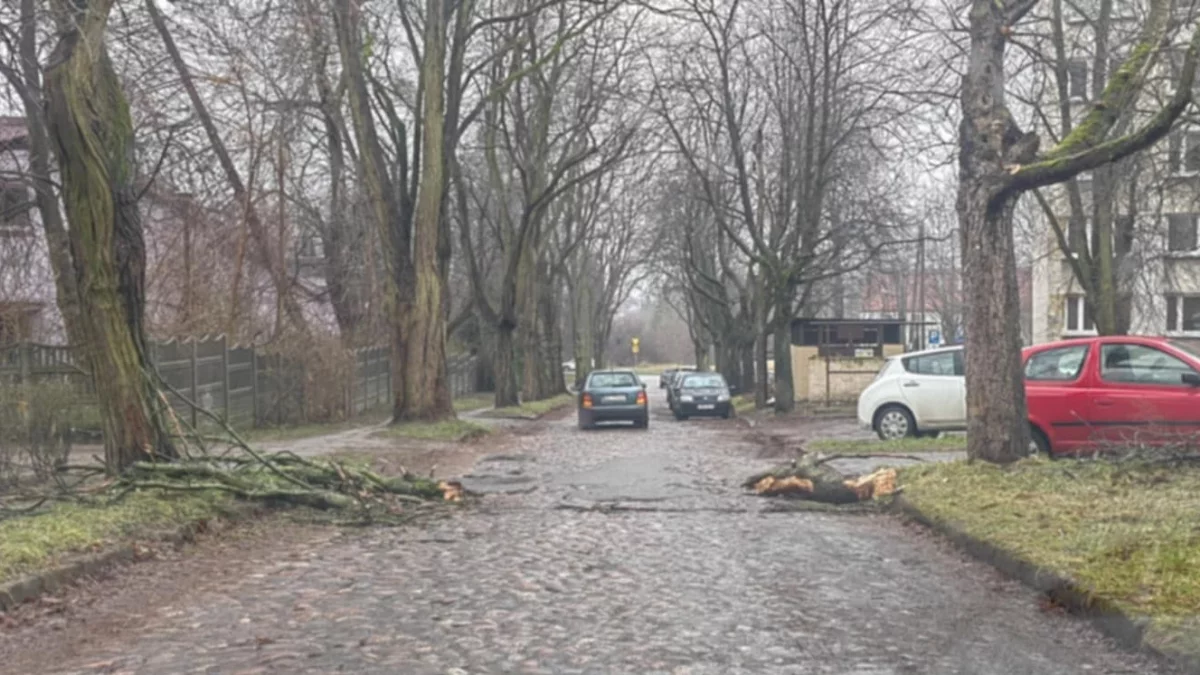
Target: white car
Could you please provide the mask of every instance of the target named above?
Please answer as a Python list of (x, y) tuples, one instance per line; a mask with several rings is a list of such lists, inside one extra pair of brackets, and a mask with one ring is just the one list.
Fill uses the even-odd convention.
[(965, 384), (962, 345), (892, 356), (858, 398), (857, 415), (860, 424), (875, 431), (881, 439), (890, 440), (910, 436), (934, 436), (943, 431), (960, 431), (966, 428)]

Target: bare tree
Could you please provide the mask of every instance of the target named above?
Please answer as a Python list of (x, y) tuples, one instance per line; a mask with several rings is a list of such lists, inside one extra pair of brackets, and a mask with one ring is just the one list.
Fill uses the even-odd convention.
[(885, 141), (880, 133), (902, 115), (902, 109), (887, 93), (896, 55), (905, 48), (904, 32), (896, 25), (912, 12), (903, 2), (883, 7), (862, 1), (813, 6), (789, 0), (751, 5), (735, 0), (723, 3), (690, 2), (678, 13), (682, 39), (699, 42), (697, 58), (681, 61), (672, 75), (659, 77), (658, 108), (679, 153), (691, 167), (723, 233), (751, 267), (745, 279), (765, 296), (763, 307), (747, 310), (774, 335), (776, 410), (791, 411), (794, 401), (789, 348), (791, 320), (814, 284), (863, 266), (883, 244), (877, 232), (880, 223), (858, 217), (835, 218), (837, 208), (830, 200), (835, 186), (870, 167), (869, 155)]
[(106, 49), (105, 25), (113, 4), (110, 0), (94, 0), (90, 2), (60, 2), (55, 5), (54, 17), (60, 32), (45, 82), (49, 131), (56, 149), (74, 271), (78, 282), (85, 349), (98, 394), (104, 431), (106, 466), (117, 472), (139, 461), (176, 455), (146, 351), (144, 319), (145, 247), (137, 205), (132, 156), (133, 130), (128, 105)]
[(1099, 99), (1078, 126), (1051, 149), (1039, 154), (1039, 136), (1020, 129), (1005, 100), (1006, 50), (1015, 27), (1037, 4), (1037, 0), (972, 0), (969, 13), (970, 44), (961, 95), (958, 213), (962, 237), (965, 293), (968, 306), (966, 328), (971, 347), (966, 353), (968, 432), (968, 453), (973, 458), (1006, 463), (1026, 454), (1029, 438), (1020, 361), (1019, 306), (1013, 233), (1013, 210), (1021, 193), (1068, 180), (1082, 172), (1103, 167), (1138, 152), (1166, 136), (1173, 122), (1189, 104), (1200, 42), (1200, 29), (1193, 34), (1177, 87), (1170, 101), (1136, 129), (1124, 134), (1118, 124), (1136, 105), (1158, 53), (1170, 38), (1171, 6), (1170, 0), (1153, 0), (1138, 38), (1129, 55), (1107, 83)]

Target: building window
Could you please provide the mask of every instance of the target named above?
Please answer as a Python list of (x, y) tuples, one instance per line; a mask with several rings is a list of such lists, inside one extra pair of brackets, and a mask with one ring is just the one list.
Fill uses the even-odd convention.
[(1087, 95), (1087, 82), (1088, 68), (1087, 61), (1083, 59), (1074, 59), (1069, 62), (1067, 66), (1068, 84), (1068, 94), (1071, 99), (1086, 99)]
[(1167, 331), (1174, 332), (1200, 332), (1200, 296), (1167, 295)]
[(1084, 296), (1076, 295), (1068, 295), (1065, 299), (1065, 332), (1074, 333), (1094, 331), (1095, 327), (1091, 311), (1086, 302)]
[(1183, 175), (1200, 173), (1200, 130), (1190, 129), (1171, 134), (1168, 141), (1168, 164), (1171, 174)]
[(1197, 249), (1197, 214), (1168, 214), (1168, 251), (1193, 251)]
[(23, 183), (0, 183), (0, 232), (10, 233), (27, 231), (31, 224), (29, 213), (31, 206), (27, 189)]

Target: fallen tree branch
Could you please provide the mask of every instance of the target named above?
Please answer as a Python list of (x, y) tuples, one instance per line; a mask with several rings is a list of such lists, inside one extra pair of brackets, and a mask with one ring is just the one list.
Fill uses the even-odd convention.
[(894, 493), (896, 474), (895, 469), (883, 469), (867, 475), (849, 479), (827, 465), (831, 459), (857, 457), (837, 455), (819, 459), (808, 456), (787, 465), (753, 475), (741, 485), (762, 496), (780, 496), (810, 500), (831, 504), (851, 504)]

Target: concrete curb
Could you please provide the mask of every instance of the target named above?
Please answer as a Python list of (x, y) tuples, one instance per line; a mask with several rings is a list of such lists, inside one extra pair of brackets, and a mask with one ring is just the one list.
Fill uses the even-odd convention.
[(43, 594), (54, 592), (84, 577), (96, 576), (119, 564), (137, 561), (137, 542), (152, 541), (179, 545), (193, 542), (200, 532), (214, 530), (213, 523), (220, 521), (214, 517), (191, 522), (175, 528), (161, 531), (115, 545), (97, 553), (74, 556), (53, 567), (13, 581), (0, 584), (0, 612), (5, 612), (27, 601), (35, 599)]
[(990, 542), (972, 536), (952, 524), (925, 514), (901, 495), (897, 495), (892, 502), (892, 509), (901, 515), (945, 537), (972, 557), (994, 567), (1002, 573), (1048, 596), (1071, 612), (1088, 620), (1105, 634), (1126, 649), (1148, 653), (1183, 667), (1189, 672), (1200, 674), (1200, 654), (1187, 653), (1159, 647), (1146, 641), (1146, 632), (1150, 622), (1148, 618), (1130, 616), (1118, 608), (1110, 600), (1095, 595), (1070, 579), (1028, 561)]

